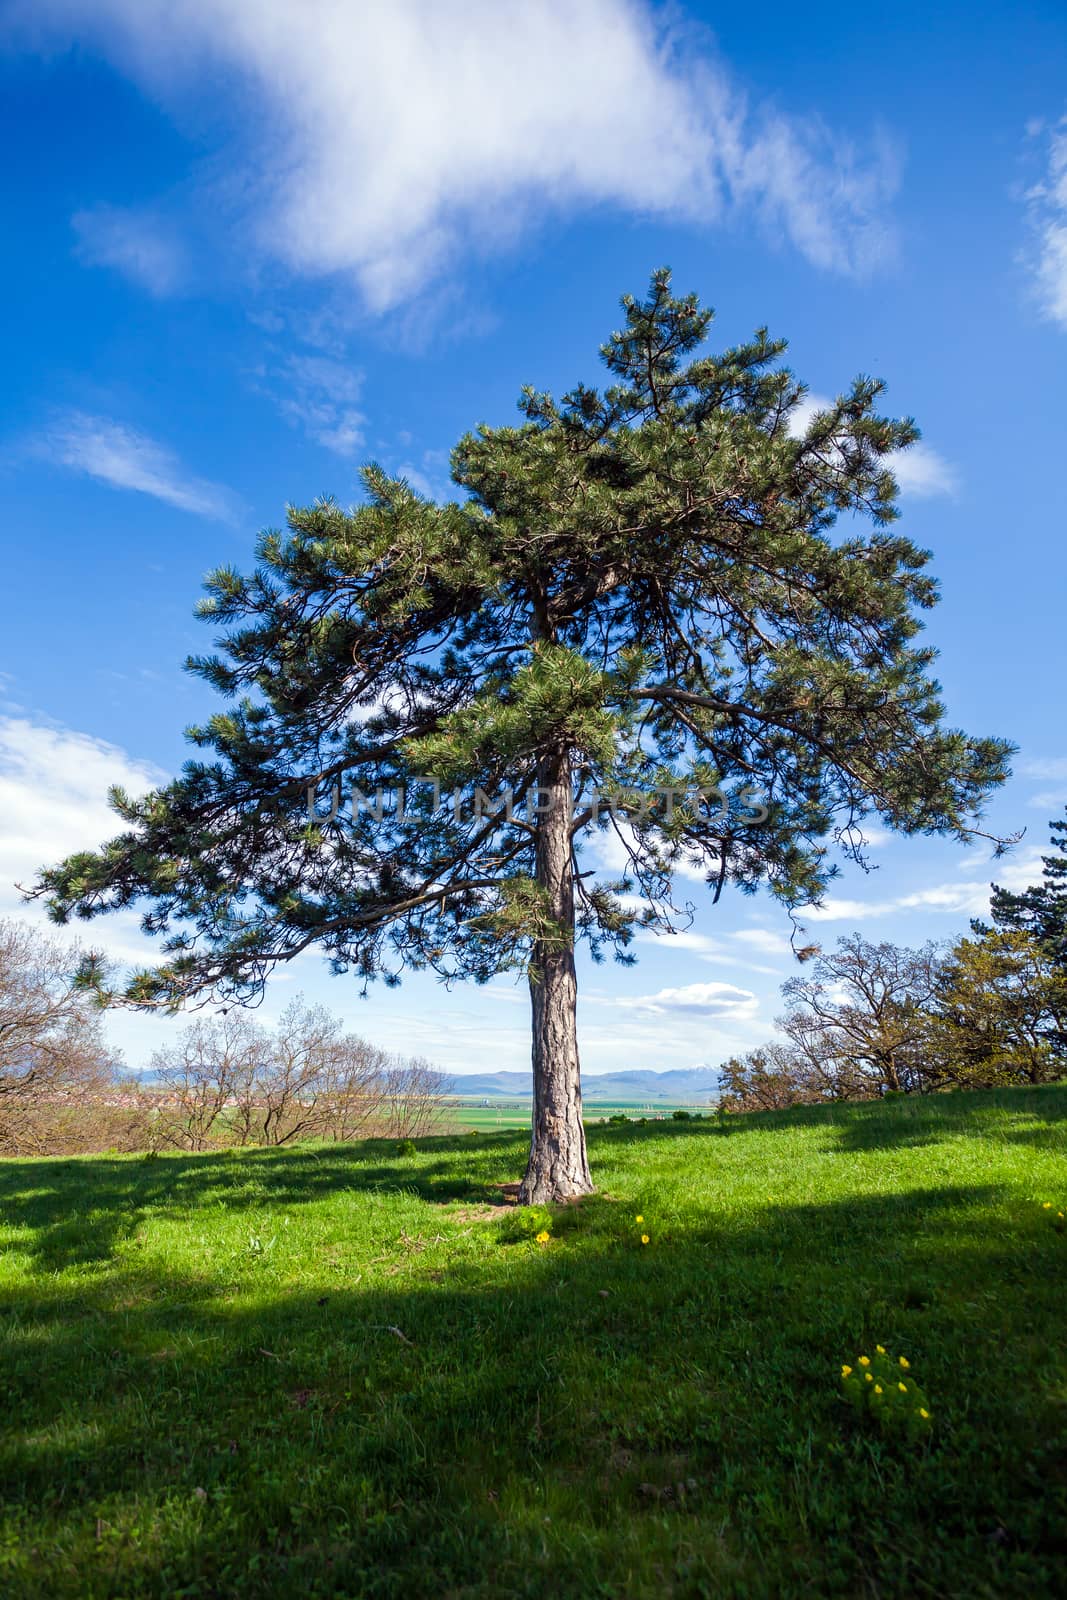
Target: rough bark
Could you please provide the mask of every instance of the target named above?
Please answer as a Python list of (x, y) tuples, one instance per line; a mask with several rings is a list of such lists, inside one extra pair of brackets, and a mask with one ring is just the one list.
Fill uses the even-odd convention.
[(543, 761), (539, 777), (536, 879), (547, 892), (553, 932), (534, 942), (530, 972), (532, 1018), (533, 1124), (529, 1164), (518, 1195), (521, 1205), (563, 1201), (592, 1192), (583, 1125), (576, 1015), (577, 987), (574, 954), (574, 890), (571, 835), (571, 778), (565, 751)]

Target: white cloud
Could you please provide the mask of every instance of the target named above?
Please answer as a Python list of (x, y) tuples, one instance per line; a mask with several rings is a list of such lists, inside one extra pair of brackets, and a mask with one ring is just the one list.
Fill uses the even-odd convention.
[(618, 998), (610, 1003), (623, 1010), (631, 1010), (656, 1015), (678, 1013), (741, 1021), (754, 1017), (759, 1007), (759, 1001), (751, 991), (718, 981), (711, 981), (679, 987), (664, 988), (654, 994), (643, 996)]
[(1019, 775), (1023, 777), (1054, 781), (1067, 779), (1067, 758), (1042, 758), (1023, 761), (1019, 766)]
[[(687, 951), (709, 959), (718, 959), (722, 957), (725, 948), (721, 940), (691, 929), (683, 929), (669, 932), (651, 929), (639, 930), (636, 936), (639, 941), (657, 945), (662, 941), (664, 950), (668, 953), (676, 951)], [(643, 909), (645, 902), (636, 896), (623, 896), (621, 901), (636, 910)]]
[[(159, 960), (159, 948), (141, 932), (138, 912), (124, 909), (88, 924), (78, 920), (58, 929), (49, 923), (42, 903), (24, 901), (16, 885), (31, 887), (42, 867), (55, 864), (76, 851), (95, 848), (123, 826), (107, 803), (107, 788), (117, 784), (135, 797), (165, 780), (166, 775), (110, 743), (67, 728), (45, 724), (27, 715), (0, 715), (0, 915), (33, 924), (68, 945), (99, 949), (120, 969), (139, 968)], [(104, 1012), (104, 1025), (111, 1044), (122, 1051), (132, 1069), (146, 1067), (154, 1050), (167, 1043), (188, 1019), (113, 1009)]]
[(711, 54), (705, 34), (668, 21), (645, 0), (545, 0), (518, 6), (471, 0), (459, 8), (422, 0), (357, 5), (348, 0), (104, 0), (20, 0), (8, 13), (18, 33), (43, 47), (71, 38), (93, 43), (166, 103), (180, 103), (184, 122), (195, 121), (199, 86), (211, 83), (203, 125), (217, 138), (221, 104), (231, 132), (219, 162), (229, 175), (214, 195), (243, 221), (240, 240), (305, 275), (354, 275), (369, 305), (379, 310), (401, 304), (466, 251), (512, 245), (540, 214), (584, 212), (601, 205), (706, 224), (753, 214), (772, 238), (783, 237), (818, 268), (865, 271), (892, 247), (886, 209), (897, 182), (895, 160), (883, 141), (864, 159), (820, 123), (754, 107)]
[[(1034, 244), (1028, 256), (1038, 302), (1045, 316), (1067, 330), (1067, 116), (1048, 131), (1048, 152), (1045, 178), (1028, 191), (1027, 197)], [(1033, 137), (1045, 131), (1043, 124), (1035, 123), (1026, 130)]]
[(1012, 890), (1019, 890), (1040, 880), (1042, 850), (1034, 849), (989, 864), (990, 877), (983, 881), (974, 880), (944, 883), (879, 901), (865, 901), (829, 895), (820, 906), (807, 906), (799, 913), (805, 922), (848, 921), (860, 924), (864, 921), (903, 912), (918, 911), (953, 914), (967, 918), (984, 915), (988, 911), (991, 882)]
[(0, 896), (5, 912), (22, 903), (11, 888), (17, 878), (26, 883), (44, 862), (56, 860), (73, 851), (91, 847), (116, 830), (117, 820), (107, 803), (107, 788), (117, 783), (136, 796), (161, 781), (164, 775), (147, 764), (135, 762), (120, 748), (81, 733), (37, 723), (24, 716), (4, 716), (0, 718)]
[(92, 210), (79, 211), (72, 217), (72, 225), (79, 239), (79, 253), (91, 264), (115, 268), (156, 296), (164, 296), (174, 292), (183, 280), (185, 272), (184, 252), (170, 231), (152, 215), (102, 205)]
[(113, 419), (74, 411), (57, 420), (34, 445), (36, 452), (57, 463), (117, 488), (143, 493), (190, 513), (222, 521), (233, 521), (236, 509), (234, 498), (226, 488), (188, 474), (172, 451), (147, 436)]
[[(958, 476), (951, 464), (921, 440), (903, 449), (891, 452), (884, 460), (894, 474), (901, 492), (919, 497), (954, 494), (958, 487)], [(817, 413), (832, 408), (833, 401), (819, 394), (809, 394), (795, 409), (790, 419), (790, 432), (795, 436), (802, 434)]]
[(879, 901), (866, 901), (830, 895), (825, 898), (821, 905), (805, 907), (799, 914), (805, 922), (840, 921), (861, 922), (905, 911), (927, 910), (971, 916), (979, 914), (988, 904), (988, 883), (963, 882), (933, 886), (928, 889)]
[(792, 949), (789, 939), (782, 934), (763, 928), (750, 928), (737, 931), (732, 937), (767, 955), (792, 955)]
[(1027, 803), (1029, 807), (1039, 809), (1046, 812), (1061, 810), (1067, 802), (1067, 788), (1060, 789), (1042, 791), (1031, 796)]
[(903, 450), (892, 452), (888, 461), (902, 492), (924, 497), (954, 493), (959, 485), (956, 470), (933, 449), (920, 440)]
[[(55, 863), (75, 851), (94, 848), (122, 826), (106, 802), (109, 786), (119, 785), (135, 796), (158, 784), (165, 776), (147, 764), (133, 760), (120, 748), (82, 733), (38, 723), (25, 716), (0, 716), (0, 915), (33, 916), (35, 907), (24, 902), (15, 884), (30, 887), (42, 866)], [(113, 952), (125, 960), (144, 962), (150, 947), (135, 934), (136, 917), (125, 914), (109, 921), (109, 932), (118, 927), (124, 948)]]

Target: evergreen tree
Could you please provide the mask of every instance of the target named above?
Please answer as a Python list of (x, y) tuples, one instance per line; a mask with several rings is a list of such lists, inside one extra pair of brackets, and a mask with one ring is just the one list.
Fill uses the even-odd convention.
[[(1067, 820), (1050, 822), (1050, 841), (1056, 853), (1042, 857), (1042, 883), (1015, 893), (994, 884), (991, 899), (991, 914), (993, 923), (999, 931), (1024, 933), (1036, 940), (1055, 963), (1067, 972)], [(977, 920), (972, 926), (980, 935), (989, 929)]]
[(1057, 1060), (1057, 1046), (1067, 1035), (1067, 971), (1051, 959), (1040, 943), (1024, 931), (992, 929), (975, 938), (960, 938), (941, 966), (935, 1000), (923, 1017), (923, 1051), (930, 1080), (972, 1088), (1052, 1081), (1062, 1069), (1062, 1062)]
[[(830, 843), (856, 853), (861, 818), (874, 813), (903, 833), (970, 834), (986, 791), (1005, 777), (1007, 745), (945, 728), (929, 649), (912, 642), (937, 594), (924, 553), (894, 531), (896, 486), (886, 458), (918, 438), (913, 422), (878, 415), (882, 384), (865, 378), (801, 429), (797, 411), (805, 393), (765, 331), (717, 356), (702, 349), (712, 315), (659, 272), (601, 351), (612, 379), (603, 393), (581, 385), (561, 399), (525, 390), (518, 426), (480, 427), (453, 450), (451, 471), (465, 498), (439, 506), (370, 465), (364, 503), (347, 512), (330, 500), (288, 513), (289, 535), (265, 534), (255, 572), (216, 571), (200, 613), (225, 629), (217, 654), (189, 664), (232, 703), (190, 736), (208, 755), (147, 798), (112, 797), (126, 830), (96, 853), (75, 855), (40, 878), (57, 920), (146, 902), (145, 929), (166, 936), (163, 964), (110, 991), (99, 966), (84, 975), (109, 997), (142, 1007), (257, 994), (273, 966), (317, 946), (337, 971), (395, 982), (404, 966), (482, 981), (510, 966), (528, 972), (533, 1014), (534, 1117), (523, 1201), (561, 1199), (589, 1190), (576, 1041), (575, 937), (627, 960), (635, 930), (672, 923), (671, 875), (682, 860), (699, 860), (713, 888), (766, 886), (790, 907), (817, 899), (831, 874)], [(580, 869), (583, 844), (609, 827), (625, 842), (629, 868), (613, 886)], [(323, 799), (309, 822), (306, 793), (317, 779)]]

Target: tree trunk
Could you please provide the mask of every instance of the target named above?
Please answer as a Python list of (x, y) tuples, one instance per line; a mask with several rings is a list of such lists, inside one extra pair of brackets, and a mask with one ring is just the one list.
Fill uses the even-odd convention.
[(574, 893), (571, 836), (572, 792), (568, 757), (563, 751), (542, 761), (538, 779), (537, 814), (536, 880), (548, 893), (549, 913), (559, 933), (535, 940), (529, 977), (532, 1009), (533, 1124), (528, 1167), (518, 1195), (520, 1205), (564, 1201), (592, 1191), (583, 1124), (576, 1018), (577, 987), (574, 954)]

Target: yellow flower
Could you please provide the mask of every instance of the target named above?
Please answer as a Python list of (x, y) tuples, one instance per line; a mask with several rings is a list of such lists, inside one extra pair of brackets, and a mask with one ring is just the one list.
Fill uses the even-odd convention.
[(865, 1380), (869, 1382), (873, 1382), (873, 1375), (869, 1371), (864, 1374)]
[(880, 1345), (876, 1345), (876, 1353), (879, 1355), (885, 1355), (886, 1351), (885, 1347)]
[(639, 1214), (635, 1217), (635, 1222), (638, 1224), (644, 1223), (644, 1219), (643, 1215)]
[(642, 1245), (648, 1245), (650, 1241), (650, 1237), (646, 1234), (642, 1234), (641, 1239)]
[(847, 1364), (842, 1364), (841, 1374), (842, 1378), (846, 1378), (851, 1375), (853, 1370), (851, 1366)]
[(1042, 1209), (1051, 1209), (1051, 1202), (1044, 1202)]
[(883, 1392), (882, 1386), (879, 1384), (875, 1384), (873, 1393), (878, 1394), (882, 1394)]
[(548, 1231), (543, 1230), (536, 1235), (536, 1242), (543, 1245), (548, 1243), (550, 1239), (550, 1235)]
[(897, 1386), (899, 1391), (903, 1393), (907, 1393), (907, 1387), (906, 1383), (902, 1382), (898, 1382)]
[(868, 1367), (870, 1365), (870, 1361), (868, 1357), (864, 1355), (859, 1356), (859, 1364), (864, 1367)]
[(902, 1356), (899, 1359), (899, 1364), (902, 1369), (908, 1370), (910, 1366), (908, 1359)]
[(930, 1415), (929, 1411), (925, 1408), (921, 1407), (918, 1410), (918, 1414), (924, 1419), (929, 1419)]

